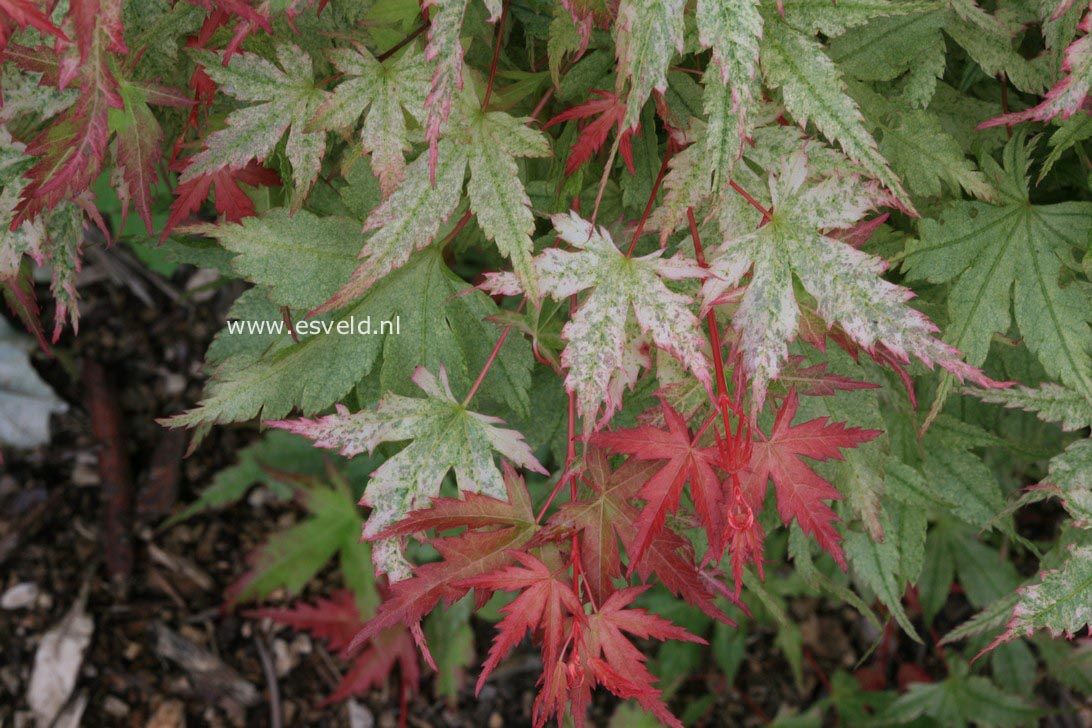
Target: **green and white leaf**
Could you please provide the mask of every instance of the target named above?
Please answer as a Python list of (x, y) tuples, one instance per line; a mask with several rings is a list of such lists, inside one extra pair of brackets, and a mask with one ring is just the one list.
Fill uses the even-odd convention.
[[(449, 470), (454, 470), (460, 491), (480, 493), (502, 499), (506, 497), (502, 476), (493, 459), (494, 449), (516, 465), (547, 474), (518, 432), (495, 426), (504, 422), (497, 418), (472, 412), (454, 398), (443, 367), (438, 378), (422, 367), (417, 369), (412, 379), (427, 396), (417, 399), (391, 394), (385, 395), (374, 409), (351, 413), (340, 404), (335, 414), (313, 420), (270, 421), (266, 424), (309, 437), (317, 447), (337, 449), (345, 458), (372, 451), (383, 442), (413, 441), (371, 474), (362, 502), (373, 509), (362, 530), (364, 538), (374, 539), (414, 510), (426, 507), (439, 495), (441, 483)], [(410, 577), (410, 567), (402, 555), (396, 539), (382, 539), (373, 545), (373, 557), (378, 573), (387, 573), (396, 580)]]
[(1009, 389), (975, 390), (974, 394), (984, 401), (1035, 413), (1040, 420), (1058, 423), (1064, 431), (1073, 431), (1092, 427), (1092, 402), (1075, 390), (1045, 381), (1038, 388), (1022, 387), (1014, 387)]
[(424, 105), (429, 85), (429, 67), (423, 56), (412, 45), (402, 54), (390, 61), (381, 64), (363, 45), (356, 44), (352, 47), (331, 48), (327, 55), (336, 68), (347, 77), (320, 105), (311, 124), (314, 129), (352, 131), (362, 117), (360, 138), (365, 152), (371, 154), (371, 166), (380, 183), (384, 198), (388, 197), (403, 180), (405, 169), (404, 152), (411, 148), (404, 113), (408, 113), (420, 123), (424, 123)]
[(527, 119), (518, 119), (502, 112), (479, 113), (472, 119), (469, 131), (471, 139), (469, 160), (470, 178), (467, 189), (471, 207), (486, 237), (494, 241), (503, 256), (509, 258), (524, 290), (533, 302), (539, 302), (540, 296), (532, 259), (534, 224), (530, 200), (520, 178), (516, 157), (541, 157), (550, 155), (550, 145), (542, 133), (526, 126)]
[(900, 182), (880, 153), (875, 140), (865, 127), (862, 115), (857, 105), (846, 93), (845, 85), (839, 71), (814, 38), (805, 35), (778, 18), (767, 17), (761, 49), (763, 77), (769, 86), (781, 89), (785, 106), (802, 126), (811, 121), (828, 139), (838, 143), (848, 156), (858, 162), (890, 191), (910, 210), (914, 208)]
[[(700, 323), (689, 307), (690, 298), (667, 289), (663, 279), (704, 278), (705, 272), (695, 262), (678, 255), (664, 260), (660, 251), (638, 258), (630, 258), (617, 249), (609, 233), (573, 213), (554, 215), (552, 221), (559, 236), (578, 251), (544, 250), (534, 261), (541, 289), (558, 301), (589, 289), (593, 289), (560, 333), (567, 344), (561, 356), (562, 365), (568, 369), (565, 388), (574, 393), (587, 431), (602, 424), (620, 408), (620, 387), (610, 387), (613, 376), (627, 368), (633, 335), (627, 333), (627, 324), (632, 311), (640, 333), (647, 336), (655, 346), (675, 357), (708, 389), (712, 383), (709, 363), (703, 352), (704, 340), (700, 333)], [(485, 286), (494, 292), (514, 295), (522, 291), (518, 280), (510, 274), (490, 274)]]
[(674, 54), (683, 52), (683, 11), (686, 0), (622, 0), (615, 22), (615, 38), (620, 78), (629, 79), (630, 85), (623, 128), (633, 128), (639, 123), (641, 110), (653, 90), (664, 92), (667, 87), (667, 71)]
[[(739, 144), (746, 132), (750, 108), (759, 92), (757, 81), (759, 52), (759, 45), (763, 30), (763, 21), (759, 0), (698, 0), (695, 14), (699, 41), (703, 47), (712, 48), (712, 57), (720, 77), (720, 85), (729, 87), (733, 113), (737, 119)], [(705, 78), (706, 92), (714, 80), (708, 73)], [(719, 125), (723, 131), (726, 126), (722, 120)], [(711, 116), (710, 127), (715, 126)], [(709, 103), (705, 108), (709, 114)]]
[(997, 638), (991, 647), (1019, 637), (1032, 635), (1036, 630), (1046, 629), (1054, 636), (1064, 635), (1071, 637), (1078, 633), (1092, 622), (1092, 545), (1071, 547), (1068, 558), (1060, 568), (1043, 572), (1038, 583), (1023, 587), (1019, 590), (1020, 598), (1013, 610), (1011, 619), (1005, 632)]
[(184, 182), (226, 167), (241, 168), (253, 159), (264, 160), (270, 155), (284, 134), (288, 134), (285, 151), (292, 166), (293, 188), (291, 207), (294, 212), (300, 208), (319, 172), (326, 148), (324, 132), (307, 131), (308, 125), (323, 99), (323, 92), (315, 87), (311, 58), (295, 44), (279, 42), (276, 47), (277, 65), (254, 53), (235, 54), (227, 66), (209, 54), (202, 54), (206, 71), (224, 93), (250, 104), (232, 112), (226, 117), (226, 127), (209, 135), (201, 152), (195, 156), (180, 178)]

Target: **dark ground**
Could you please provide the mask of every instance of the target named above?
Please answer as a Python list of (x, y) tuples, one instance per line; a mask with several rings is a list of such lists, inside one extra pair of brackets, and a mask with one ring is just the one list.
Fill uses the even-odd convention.
[[(396, 726), (399, 707), (398, 681), (353, 703), (315, 708), (335, 682), (340, 665), (317, 644), (284, 628), (265, 633), (258, 622), (220, 611), (224, 588), (244, 571), (244, 555), (264, 540), (273, 526), (289, 524), (299, 515), (292, 506), (253, 496), (225, 512), (204, 515), (162, 532), (155, 529), (166, 514), (193, 500), (215, 472), (233, 462), (235, 452), (257, 436), (254, 428), (217, 428), (192, 457), (182, 459), (182, 441), (154, 421), (196, 403), (202, 390), (201, 359), (235, 292), (226, 289), (174, 300), (128, 261), (123, 252), (88, 259), (79, 336), (65, 334), (52, 361), (36, 353), (35, 367), (69, 405), (69, 412), (53, 418), (53, 443), (30, 453), (6, 453), (0, 483), (0, 593), (19, 583), (33, 582), (41, 593), (30, 607), (0, 611), (0, 727), (27, 724), (26, 688), (38, 640), (65, 614), (86, 584), (94, 632), (75, 690), (88, 698), (84, 726), (274, 725), (272, 694), (279, 695), (283, 725)], [(711, 674), (684, 685), (672, 708), (681, 712), (690, 698), (714, 692), (719, 699), (707, 715), (706, 725), (761, 725), (781, 711), (810, 704), (825, 694), (828, 677), (836, 668), (851, 669), (876, 638), (853, 610), (803, 599), (790, 609), (804, 632), (806, 659), (805, 691), (798, 690), (770, 632), (754, 631), (747, 637), (747, 657), (733, 687)], [(433, 700), (428, 679), (409, 705), (410, 726), (528, 726), (537, 667), (529, 652), (509, 660), (476, 700), (469, 681), (457, 706)], [(106, 508), (93, 420), (111, 417), (109, 410), (119, 413), (123, 430), (122, 460), (129, 462), (136, 514), (129, 526)], [(103, 366), (107, 386), (96, 393), (108, 403), (88, 405), (89, 392), (78, 375), (89, 361)], [(925, 673), (944, 674), (935, 656), (900, 645), (903, 663), (924, 662)], [(200, 273), (182, 268), (169, 284), (175, 294), (201, 283)], [(880, 663), (865, 663), (873, 678), (898, 683), (896, 661)], [(593, 724), (604, 725), (615, 704), (605, 699), (593, 710)], [(132, 566), (129, 578), (109, 576), (127, 571), (124, 547), (132, 533)], [(478, 653), (485, 653), (492, 628), (478, 625)], [(955, 602), (950, 610), (958, 620), (966, 617), (970, 609)], [(199, 665), (185, 660), (202, 650), (212, 655)], [(105, 266), (121, 271), (120, 278), (100, 280)], [(125, 480), (116, 463), (106, 480)], [(324, 591), (319, 583), (307, 591), (312, 597)], [(145, 301), (132, 286), (145, 287)]]

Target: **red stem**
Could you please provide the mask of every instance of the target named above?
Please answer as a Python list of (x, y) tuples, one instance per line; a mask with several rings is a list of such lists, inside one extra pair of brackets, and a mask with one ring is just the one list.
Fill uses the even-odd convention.
[(507, 16), (508, 8), (508, 2), (504, 2), (502, 6), (502, 11), (496, 27), (496, 41), (489, 74), (487, 86), (482, 106), (483, 109), (487, 108), (489, 103), (494, 86), (495, 77), (497, 69), (501, 47), (503, 28)]
[(507, 326), (503, 330), (492, 350), (490, 355), (480, 372), (463, 402), (461, 406), (466, 407), (476, 393), (485, 377), (499, 353), (500, 348), (504, 343), (508, 335), (511, 330), (511, 326)]
[(672, 147), (668, 145), (658, 174), (647, 202), (642, 216), (635, 230), (629, 247), (626, 253), (627, 258), (632, 254), (637, 242), (642, 233), (645, 224), (649, 216), (660, 186), (665, 175), (669, 161), (672, 155)]
[(762, 214), (764, 223), (769, 222), (771, 218), (771, 211), (766, 210), (755, 198), (733, 180), (729, 180), (729, 184), (733, 190), (740, 194), (744, 199)]
[(389, 49), (376, 57), (377, 61), (382, 62), (410, 43), (429, 28), (429, 22), (426, 20), (417, 27), (408, 35)]

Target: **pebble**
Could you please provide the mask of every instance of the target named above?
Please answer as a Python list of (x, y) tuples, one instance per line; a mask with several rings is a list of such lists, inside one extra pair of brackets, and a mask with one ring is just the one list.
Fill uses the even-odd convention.
[(39, 588), (34, 582), (22, 582), (11, 587), (4, 592), (0, 597), (0, 608), (11, 611), (12, 610), (24, 609), (33, 606), (38, 599), (40, 592)]

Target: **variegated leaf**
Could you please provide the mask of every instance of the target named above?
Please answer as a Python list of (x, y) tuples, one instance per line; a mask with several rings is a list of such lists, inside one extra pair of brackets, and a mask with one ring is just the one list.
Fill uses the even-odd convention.
[[(469, 411), (454, 398), (442, 367), (439, 378), (419, 366), (412, 379), (427, 396), (415, 399), (387, 393), (374, 409), (351, 413), (340, 404), (335, 414), (313, 420), (268, 421), (266, 424), (311, 438), (317, 447), (336, 449), (346, 458), (372, 451), (383, 442), (413, 441), (372, 473), (361, 502), (373, 509), (362, 530), (365, 538), (373, 538), (406, 517), (411, 511), (426, 507), (439, 495), (441, 483), (449, 470), (454, 470), (460, 491), (480, 493), (500, 499), (507, 497), (502, 476), (493, 459), (494, 450), (519, 466), (546, 474), (520, 433), (500, 427), (501, 419)], [(409, 577), (410, 570), (395, 539), (378, 541), (372, 548), (377, 573), (386, 573), (396, 580)]]
[(615, 23), (615, 36), (619, 66), (619, 76), (631, 81), (623, 128), (634, 128), (639, 122), (641, 110), (653, 90), (664, 91), (667, 85), (667, 71), (674, 53), (683, 51), (683, 16), (684, 0), (622, 0)]

